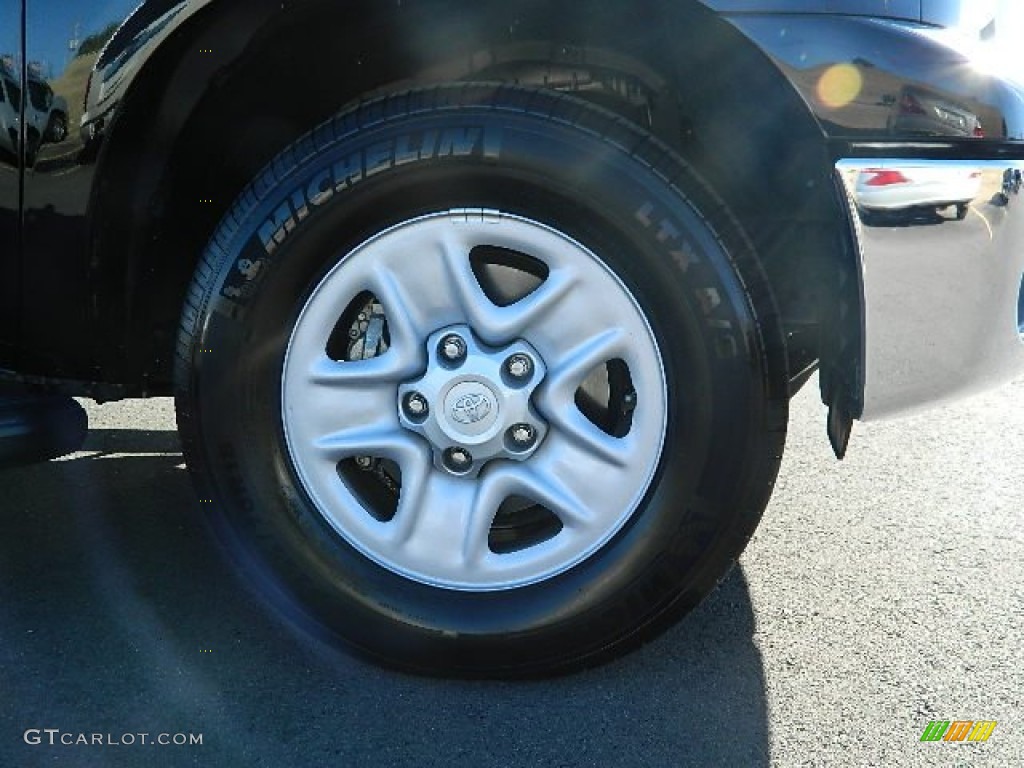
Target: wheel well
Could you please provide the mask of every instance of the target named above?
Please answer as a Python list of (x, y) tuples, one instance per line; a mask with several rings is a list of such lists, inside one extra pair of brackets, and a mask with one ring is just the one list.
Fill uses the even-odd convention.
[(456, 14), (443, 2), (426, 2), (412, 7), (309, 2), (285, 13), (277, 2), (214, 3), (174, 33), (132, 86), (99, 158), (98, 190), (93, 204), (94, 304), (102, 309), (100, 335), (124, 339), (126, 353), (100, 364), (135, 392), (167, 392), (180, 306), (202, 248), (239, 192), (281, 149), (348, 103), (372, 93), (437, 82), (461, 80), (500, 80), (567, 91), (620, 114), (648, 129), (688, 160), (736, 215), (762, 257), (787, 335), (792, 376), (824, 354), (821, 326), (835, 300), (849, 254), (825, 139), (799, 97), (768, 60), (732, 27), (697, 4), (656, 2), (618, 10), (587, 0), (568, 12), (544, 4), (490, 3)]

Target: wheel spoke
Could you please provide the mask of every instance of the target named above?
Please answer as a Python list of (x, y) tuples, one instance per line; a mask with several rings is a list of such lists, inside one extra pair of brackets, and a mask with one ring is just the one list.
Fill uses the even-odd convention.
[(384, 356), (363, 361), (336, 362), (323, 355), (310, 366), (304, 379), (296, 376), (289, 381), (289, 396), (285, 404), (284, 414), (289, 431), (294, 435), (303, 435), (318, 448), (318, 456), (336, 461), (353, 455), (366, 454), (382, 456), (379, 448), (388, 442), (409, 438), (400, 428), (398, 418), (398, 382), (405, 370), (398, 355), (389, 358), (390, 350)]
[(572, 270), (563, 268), (550, 273), (543, 283), (532, 292), (518, 301), (506, 307), (498, 308), (498, 321), (499, 329), (506, 337), (525, 336), (532, 327), (547, 320), (553, 313), (556, 307), (568, 297), (577, 282)]
[(404, 375), (411, 375), (412, 370), (425, 364), (425, 354), (422, 342), (428, 332), (424, 330), (426, 319), (421, 317), (416, 304), (411, 297), (409, 288), (402, 282), (397, 273), (383, 266), (379, 266), (374, 270), (373, 281), (373, 291), (383, 306), (390, 337), (390, 347), (385, 357), (394, 354), (397, 359), (396, 366), (402, 365)]
[(573, 404), (576, 390), (594, 368), (626, 353), (627, 340), (625, 332), (619, 328), (606, 328), (569, 349), (557, 360), (548, 359), (548, 376), (538, 395), (541, 403), (545, 403), (552, 413), (564, 411)]
[(622, 354), (626, 340), (624, 331), (612, 327), (580, 343), (564, 355), (549, 372), (547, 379), (536, 394), (537, 406), (552, 427), (561, 432), (563, 436), (592, 458), (606, 464), (619, 467), (624, 466), (628, 460), (627, 440), (608, 435), (584, 416), (575, 403), (575, 391), (594, 368)]
[(536, 464), (530, 467), (517, 468), (510, 473), (509, 494), (516, 493), (543, 505), (558, 517), (565, 528), (574, 531), (584, 528), (593, 523), (596, 516), (594, 510), (588, 504), (595, 500), (582, 498), (576, 490), (570, 487), (560, 478), (553, 473), (548, 464)]
[(424, 463), (419, 463), (409, 471), (403, 466), (403, 483), (395, 520), (396, 529), (392, 543), (393, 548), (412, 561), (430, 564), (436, 572), (447, 572), (462, 578), (479, 565), (488, 550), (488, 535), (497, 505), (494, 493), (488, 490), (486, 484), (445, 474)]
[(544, 494), (536, 500), (549, 507), (562, 521), (567, 528), (574, 529), (600, 527), (607, 524), (608, 520), (621, 514), (623, 505), (629, 502), (636, 484), (636, 443), (629, 438), (618, 439), (599, 433), (614, 444), (594, 450), (593, 444), (563, 430), (550, 432), (545, 444), (530, 467), (523, 490), (527, 494)]
[(312, 364), (308, 383), (315, 387), (321, 387), (332, 390), (335, 397), (343, 392), (347, 395), (357, 395), (368, 390), (379, 390), (398, 383), (410, 375), (409, 369), (413, 362), (405, 359), (398, 353), (392, 355), (390, 349), (385, 354), (365, 360), (345, 361), (335, 361), (324, 355)]
[(523, 335), (531, 326), (540, 321), (560, 302), (569, 294), (576, 281), (573, 270), (564, 268), (553, 271), (537, 289), (513, 304), (506, 306), (499, 306), (493, 303), (485, 293), (472, 269), (468, 252), (464, 245), (453, 240), (445, 246), (445, 264), (461, 309), (470, 324), (481, 337), (490, 344), (496, 345)]
[(497, 308), (486, 295), (473, 272), (469, 256), (470, 249), (457, 237), (449, 236), (443, 244), (443, 256), (445, 269), (456, 301), (470, 324), (479, 329), (485, 326), (491, 310)]
[(342, 459), (365, 455), (402, 461), (416, 448), (417, 440), (400, 428), (396, 419), (393, 424), (387, 419), (382, 418), (376, 423), (343, 428), (324, 435), (316, 441), (316, 446), (327, 460), (336, 462)]

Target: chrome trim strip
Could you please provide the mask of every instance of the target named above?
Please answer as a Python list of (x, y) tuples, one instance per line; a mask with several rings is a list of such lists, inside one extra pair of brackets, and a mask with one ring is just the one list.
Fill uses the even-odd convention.
[(1024, 269), (1024, 184), (1024, 161), (945, 161), (881, 159), (841, 160), (836, 166), (856, 215), (854, 225), (861, 252), (865, 301), (866, 364), (863, 421), (891, 417), (987, 389), (1024, 373), (1024, 337), (1021, 333)]

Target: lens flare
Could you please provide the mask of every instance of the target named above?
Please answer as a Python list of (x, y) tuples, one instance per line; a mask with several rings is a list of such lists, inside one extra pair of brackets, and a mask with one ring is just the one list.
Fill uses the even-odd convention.
[(818, 82), (817, 89), (817, 95), (820, 102), (829, 108), (836, 109), (848, 106), (859, 96), (863, 88), (863, 78), (857, 67), (851, 64), (844, 63), (831, 66), (823, 73)]

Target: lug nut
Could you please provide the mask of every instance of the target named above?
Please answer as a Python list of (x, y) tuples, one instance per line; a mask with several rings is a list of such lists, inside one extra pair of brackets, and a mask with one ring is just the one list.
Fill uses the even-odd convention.
[(467, 351), (467, 344), (459, 335), (451, 334), (442, 339), (439, 346), (439, 351), (442, 357), (449, 363), (457, 363), (461, 361), (466, 357)]
[(533, 362), (526, 354), (514, 354), (506, 362), (506, 370), (511, 377), (518, 380), (526, 379), (532, 374), (533, 368)]
[(408, 416), (413, 419), (422, 419), (429, 413), (429, 405), (426, 399), (419, 393), (413, 392), (406, 396), (404, 403), (404, 408)]
[(446, 450), (444, 454), (444, 463), (452, 472), (463, 472), (469, 469), (473, 461), (471, 454), (463, 448), (454, 447)]
[(531, 425), (525, 424), (516, 424), (509, 429), (509, 436), (514, 445), (520, 449), (526, 449), (532, 446), (536, 439), (536, 430)]

